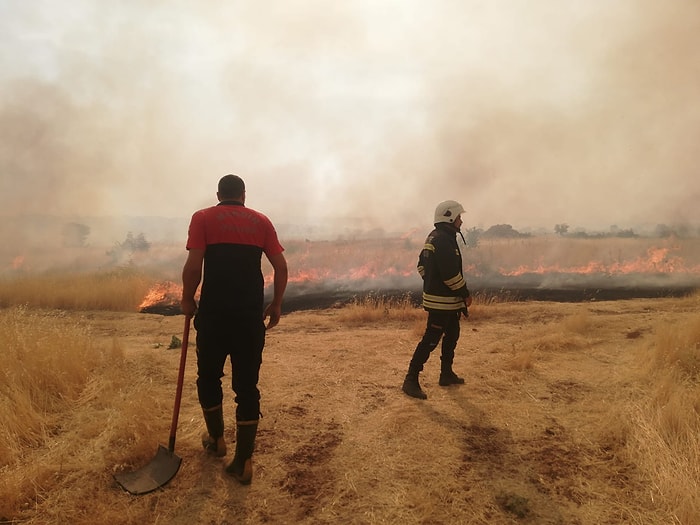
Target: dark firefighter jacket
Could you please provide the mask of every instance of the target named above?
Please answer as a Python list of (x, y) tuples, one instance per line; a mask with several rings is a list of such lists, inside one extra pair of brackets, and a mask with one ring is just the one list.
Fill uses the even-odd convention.
[(451, 224), (443, 223), (437, 223), (435, 228), (427, 237), (423, 248), (419, 255), (417, 269), (423, 280), (423, 307), (427, 310), (454, 311), (466, 310), (465, 298), (469, 296), (469, 291), (463, 275), (462, 260), (456, 238), (456, 229)]

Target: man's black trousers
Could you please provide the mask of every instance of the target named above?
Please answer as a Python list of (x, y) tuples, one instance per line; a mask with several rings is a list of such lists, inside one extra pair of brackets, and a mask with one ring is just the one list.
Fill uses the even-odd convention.
[(251, 421), (259, 419), (260, 409), (260, 393), (257, 387), (265, 339), (265, 328), (262, 316), (240, 316), (216, 317), (198, 315), (194, 318), (194, 325), (197, 332), (196, 340), (197, 348), (197, 388), (200, 405), (205, 409), (212, 408), (222, 404), (223, 396), (221, 379), (224, 375), (224, 367), (226, 360), (230, 357), (232, 369), (232, 389), (236, 396), (236, 421)]

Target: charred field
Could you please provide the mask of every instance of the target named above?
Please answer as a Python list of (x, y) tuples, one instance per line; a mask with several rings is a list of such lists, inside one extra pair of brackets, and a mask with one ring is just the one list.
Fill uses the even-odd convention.
[[(520, 239), (491, 239), (474, 248), (461, 247), (465, 274), (471, 293), (482, 301), (545, 301), (568, 302), (677, 297), (691, 293), (700, 286), (700, 240), (643, 238), (633, 239), (573, 239), (549, 236)], [(419, 238), (394, 238), (396, 239), (289, 242), (287, 248), (290, 277), (283, 308), (285, 312), (341, 306), (371, 296), (410, 297), (416, 305), (420, 302), (421, 282), (414, 266), (423, 240)], [(142, 311), (167, 314), (178, 313), (177, 305), (179, 289), (177, 283), (160, 283), (161, 292), (153, 295), (157, 299), (141, 305)], [(266, 276), (268, 284), (272, 281), (269, 267)]]

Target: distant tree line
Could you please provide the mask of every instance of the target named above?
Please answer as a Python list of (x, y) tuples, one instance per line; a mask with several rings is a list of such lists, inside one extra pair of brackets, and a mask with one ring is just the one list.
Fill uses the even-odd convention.
[(685, 225), (670, 226), (665, 224), (657, 224), (655, 231), (656, 236), (663, 238), (673, 237), (686, 238), (696, 236), (700, 236), (700, 229), (694, 232), (691, 226)]
[(63, 245), (66, 247), (83, 247), (87, 245), (87, 239), (91, 231), (89, 226), (80, 223), (70, 222), (63, 227), (62, 233)]
[(151, 246), (151, 243), (147, 241), (144, 234), (142, 233), (135, 235), (131, 232), (128, 232), (124, 241), (115, 243), (114, 247), (106, 252), (106, 255), (110, 256), (113, 260), (113, 262), (118, 262), (125, 255), (130, 257), (139, 252), (148, 252)]
[(124, 241), (115, 243), (114, 250), (124, 251), (132, 253), (137, 252), (147, 252), (150, 248), (151, 244), (146, 239), (144, 234), (140, 233), (135, 236), (132, 232), (128, 232)]
[(517, 231), (510, 224), (498, 224), (492, 226), (485, 230), (474, 227), (466, 229), (462, 235), (464, 239), (465, 246), (468, 248), (475, 248), (478, 246), (480, 238), (501, 238), (510, 239), (530, 237), (531, 233), (522, 233)]
[[(557, 235), (578, 238), (635, 238), (641, 236), (631, 228), (621, 228), (616, 225), (611, 225), (608, 232), (587, 232), (584, 230), (577, 230), (573, 232), (569, 232), (569, 225), (565, 223), (561, 223), (554, 226), (554, 231)], [(652, 233), (646, 235), (661, 238), (677, 237), (680, 238), (686, 238), (700, 236), (700, 229), (694, 230), (690, 225), (683, 225), (671, 226), (664, 224), (657, 224)]]
[(583, 230), (579, 230), (569, 233), (569, 224), (563, 223), (554, 225), (554, 231), (557, 235), (570, 237), (573, 238), (608, 238), (612, 237), (623, 238), (633, 238), (640, 236), (632, 230), (634, 229), (621, 229), (614, 225), (610, 227), (610, 232), (599, 232), (591, 233)]
[[(151, 247), (151, 243), (147, 240), (144, 233), (135, 234), (128, 231), (124, 240), (120, 242), (116, 242), (112, 248), (105, 252), (111, 258), (113, 263), (117, 263), (122, 261), (126, 258), (130, 258), (136, 253), (144, 253), (149, 251)], [(81, 248), (89, 246), (87, 240), (91, 232), (90, 226), (76, 222), (68, 222), (62, 226), (61, 233), (62, 246), (69, 248)]]
[[(523, 233), (516, 230), (509, 224), (498, 224), (485, 229), (473, 227), (465, 229), (462, 234), (466, 248), (476, 248), (479, 244), (480, 240), (489, 238), (512, 239), (531, 237), (532, 233)], [(559, 223), (554, 225), (554, 233), (562, 237), (575, 238), (636, 238), (642, 236), (630, 228), (620, 228), (615, 225), (610, 226), (609, 232), (587, 232), (581, 229), (570, 231), (570, 226), (565, 223)], [(658, 224), (650, 236), (661, 238), (677, 237), (684, 238), (700, 236), (700, 229), (696, 230), (689, 226), (676, 226), (672, 227), (664, 224)]]

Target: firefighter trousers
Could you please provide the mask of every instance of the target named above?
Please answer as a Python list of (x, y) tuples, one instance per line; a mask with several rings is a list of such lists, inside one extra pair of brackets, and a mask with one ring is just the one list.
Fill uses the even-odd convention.
[(417, 373), (423, 370), (423, 366), (427, 361), (433, 351), (442, 338), (441, 353), (441, 365), (442, 369), (451, 369), (455, 354), (455, 350), (460, 334), (460, 311), (440, 311), (430, 310), (428, 313), (427, 325), (423, 336), (416, 348), (412, 357), (409, 368), (410, 371)]

